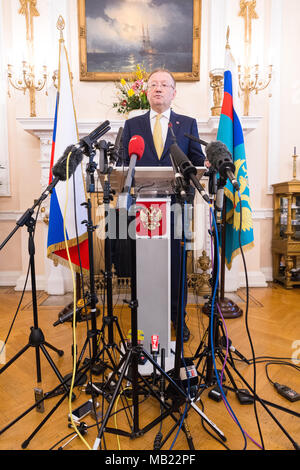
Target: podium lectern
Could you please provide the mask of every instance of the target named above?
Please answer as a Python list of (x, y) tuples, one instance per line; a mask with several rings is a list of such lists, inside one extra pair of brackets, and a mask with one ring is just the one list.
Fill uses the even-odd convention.
[[(136, 197), (135, 219), (136, 231), (136, 272), (138, 311), (138, 329), (143, 332), (144, 337), (143, 344), (144, 349), (151, 354), (151, 335), (158, 335), (160, 349), (165, 349), (165, 370), (173, 369), (175, 356), (175, 342), (171, 342), (171, 210), (171, 197), (173, 193), (172, 183), (174, 179), (174, 172), (172, 167), (136, 167), (134, 175), (134, 190)], [(117, 194), (121, 194), (126, 176), (126, 169), (118, 168), (111, 174), (111, 185)], [(153, 367), (148, 363), (139, 366), (139, 371), (145, 375), (152, 373)], [(197, 167), (197, 178), (201, 178), (206, 169)], [(157, 358), (160, 365), (160, 351)]]
[[(141, 195), (136, 201), (136, 254), (137, 264), (136, 268), (137, 276), (138, 322), (139, 329), (143, 331), (144, 337), (143, 345), (145, 350), (151, 353), (151, 335), (157, 335), (160, 349), (164, 348), (166, 366), (167, 370), (173, 367), (174, 355), (171, 351), (171, 313), (170, 309), (171, 301), (171, 229), (170, 225), (171, 197), (146, 197)], [(143, 369), (148, 369), (146, 364)]]

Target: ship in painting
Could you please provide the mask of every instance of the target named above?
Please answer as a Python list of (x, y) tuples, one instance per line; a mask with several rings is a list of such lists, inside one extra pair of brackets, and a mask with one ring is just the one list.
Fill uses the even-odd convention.
[(140, 51), (141, 54), (156, 54), (157, 52), (152, 46), (151, 44), (149, 31), (148, 24), (145, 29), (143, 24), (142, 26), (142, 47)]

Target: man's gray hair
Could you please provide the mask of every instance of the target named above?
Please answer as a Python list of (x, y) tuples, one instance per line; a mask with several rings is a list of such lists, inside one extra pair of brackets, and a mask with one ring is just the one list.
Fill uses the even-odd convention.
[(168, 69), (162, 68), (158, 68), (154, 70), (153, 70), (148, 77), (148, 81), (147, 79), (148, 83), (152, 75), (158, 72), (163, 72), (167, 73), (171, 77), (173, 84), (174, 88), (176, 88), (176, 81), (173, 74)]

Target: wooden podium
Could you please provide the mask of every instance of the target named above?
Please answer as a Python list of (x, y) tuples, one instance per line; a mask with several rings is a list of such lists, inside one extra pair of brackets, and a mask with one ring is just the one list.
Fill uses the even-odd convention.
[(137, 278), (138, 320), (138, 328), (143, 331), (144, 337), (143, 345), (145, 350), (151, 353), (151, 335), (157, 335), (160, 349), (158, 356), (159, 359), (161, 349), (164, 348), (166, 365), (168, 370), (173, 367), (174, 355), (170, 349), (176, 350), (171, 344), (171, 311), (170, 307), (171, 293), (171, 231), (170, 227), (171, 211), (171, 196), (154, 198), (141, 196), (137, 199), (136, 210), (136, 254), (137, 264), (136, 268)]

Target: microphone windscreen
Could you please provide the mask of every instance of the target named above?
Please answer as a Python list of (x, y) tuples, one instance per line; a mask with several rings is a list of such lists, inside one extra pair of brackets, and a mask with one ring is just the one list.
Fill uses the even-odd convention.
[(115, 149), (118, 153), (122, 140), (123, 134), (123, 127), (120, 127), (115, 141)]
[[(83, 158), (83, 154), (81, 149), (73, 145), (69, 145), (65, 150), (63, 155), (56, 163), (53, 167), (52, 172), (55, 177), (57, 177), (62, 181), (66, 181), (67, 177), (72, 176), (75, 171), (77, 167), (81, 162)], [(70, 151), (71, 153), (69, 158), (68, 171), (68, 176), (67, 173), (67, 164), (68, 158)]]
[(219, 168), (221, 164), (225, 162), (225, 161), (232, 162), (232, 157), (230, 152), (227, 147), (223, 142), (219, 141), (209, 143), (206, 147), (206, 154), (207, 158), (211, 164), (211, 165), (217, 169)]
[(133, 155), (137, 155), (137, 159), (139, 160), (142, 158), (144, 151), (145, 147), (145, 143), (143, 138), (142, 137), (138, 135), (135, 135), (130, 139), (128, 147), (128, 152), (130, 157)]
[(184, 176), (186, 176), (192, 174), (196, 175), (197, 171), (196, 167), (193, 166), (188, 158), (178, 145), (178, 144), (175, 143), (170, 146), (170, 152), (172, 157), (175, 164), (183, 175)]

